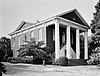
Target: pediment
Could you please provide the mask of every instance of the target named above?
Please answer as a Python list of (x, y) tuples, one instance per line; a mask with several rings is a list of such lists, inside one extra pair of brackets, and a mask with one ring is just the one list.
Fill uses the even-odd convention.
[(29, 23), (24, 21), (22, 21), (19, 25), (15, 31), (19, 31), (20, 30), (28, 27), (33, 25), (33, 23)]
[(87, 23), (80, 14), (75, 8), (74, 10), (73, 10), (66, 12), (62, 13), (58, 15), (57, 16), (67, 19), (80, 24), (84, 26), (89, 27)]

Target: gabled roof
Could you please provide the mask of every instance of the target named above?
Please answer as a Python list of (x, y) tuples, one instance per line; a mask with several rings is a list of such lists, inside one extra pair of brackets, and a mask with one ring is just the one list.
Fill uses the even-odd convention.
[(15, 31), (19, 31), (20, 30), (28, 27), (33, 25), (33, 23), (22, 21), (16, 29)]
[(72, 21), (83, 25), (89, 27), (88, 23), (85, 21), (85, 20), (80, 14), (77, 9), (74, 9), (69, 11), (56, 15), (59, 17), (61, 17)]
[(40, 21), (36, 22), (38, 23), (33, 23), (22, 21), (15, 31), (9, 34), (10, 35), (14, 34), (14, 33), (26, 28), (33, 26), (35, 26), (36, 24), (36, 26), (42, 23), (44, 23), (56, 18), (64, 18), (71, 21), (75, 22), (82, 25), (83, 26), (88, 27), (86, 28), (90, 28), (88, 24), (80, 14), (77, 10), (78, 9), (75, 9), (68, 11), (54, 16), (50, 18)]

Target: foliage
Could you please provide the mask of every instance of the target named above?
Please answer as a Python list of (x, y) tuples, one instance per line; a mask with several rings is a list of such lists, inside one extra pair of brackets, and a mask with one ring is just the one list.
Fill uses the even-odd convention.
[(64, 66), (68, 66), (68, 58), (64, 56), (62, 57), (61, 57), (54, 62), (54, 64)]
[(100, 0), (99, 1), (96, 5), (95, 8), (96, 12), (92, 14), (94, 15), (91, 25), (91, 29), (92, 33), (93, 33), (89, 39), (89, 50), (92, 50), (92, 54), (90, 56), (90, 60), (87, 61), (89, 65), (90, 64), (96, 64), (100, 63), (100, 51), (99, 53), (100, 47)]
[(1, 37), (0, 40), (0, 55), (3, 57), (1, 57), (3, 61), (6, 61), (9, 56), (12, 56), (13, 53), (11, 49), (11, 40), (10, 39), (5, 37)]
[(13, 58), (15, 57), (9, 57), (7, 61), (13, 63), (33, 63), (33, 57), (31, 56), (23, 56), (25, 57), (20, 58), (22, 57)]
[(99, 1), (95, 7), (96, 12), (92, 14), (94, 15), (94, 17), (91, 24), (91, 30), (93, 34), (94, 35), (91, 35), (90, 41), (89, 41), (91, 49), (90, 47), (90, 50), (94, 50), (95, 48), (100, 46), (100, 0)]
[(53, 64), (53, 63), (55, 60), (55, 52), (48, 54), (46, 63), (49, 64)]
[(90, 57), (90, 60), (87, 61), (88, 64), (100, 64), (100, 47), (97, 47), (97, 49), (96, 47), (94, 51), (93, 49), (93, 52)]
[(92, 33), (96, 33), (100, 28), (100, 0), (99, 1), (96, 5), (95, 8), (96, 12), (92, 14), (94, 15), (91, 25), (91, 29)]
[[(44, 60), (48, 59), (47, 58), (47, 53), (48, 47), (44, 46), (44, 42), (42, 41), (36, 41), (36, 39), (35, 38), (31, 38), (30, 41), (26, 41), (26, 44), (25, 45), (21, 45), (21, 48), (17, 51), (19, 52), (19, 56), (17, 57), (21, 57), (21, 58), (25, 56), (32, 56), (33, 58), (33, 62), (35, 62), (41, 60), (39, 61)], [(35, 60), (36, 61), (34, 61), (34, 60)]]
[[(80, 54), (81, 52), (80, 56), (81, 54), (80, 58), (83, 59), (84, 59), (84, 35), (82, 34), (80, 34), (80, 48), (81, 51)], [(88, 55), (91, 55), (92, 51), (94, 45), (91, 44), (91, 40), (92, 42), (91, 37), (88, 37)], [(92, 47), (91, 48), (91, 46), (92, 46)]]

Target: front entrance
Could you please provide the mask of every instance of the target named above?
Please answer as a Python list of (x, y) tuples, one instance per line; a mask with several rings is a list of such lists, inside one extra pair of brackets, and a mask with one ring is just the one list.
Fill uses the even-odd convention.
[[(46, 41), (47, 45), (50, 49), (51, 54), (52, 53), (55, 52), (55, 25), (51, 25), (47, 27), (46, 28)], [(60, 52), (59, 56), (67, 56), (66, 43), (66, 38), (67, 40), (66, 35), (67, 35), (66, 32), (66, 27), (64, 26), (60, 26), (59, 29), (59, 36), (60, 48)], [(76, 32), (75, 29), (71, 28), (70, 33), (71, 31), (70, 35), (71, 43), (71, 48), (73, 49), (72, 52), (73, 50), (76, 54), (76, 34), (75, 36)], [(73, 57), (74, 59), (74, 56)]]

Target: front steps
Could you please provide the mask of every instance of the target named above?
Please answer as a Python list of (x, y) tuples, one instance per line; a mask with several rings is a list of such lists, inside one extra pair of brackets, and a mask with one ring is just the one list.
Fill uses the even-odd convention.
[(70, 66), (74, 66), (83, 65), (87, 65), (87, 61), (86, 63), (87, 60), (85, 59), (68, 59), (68, 65)]

